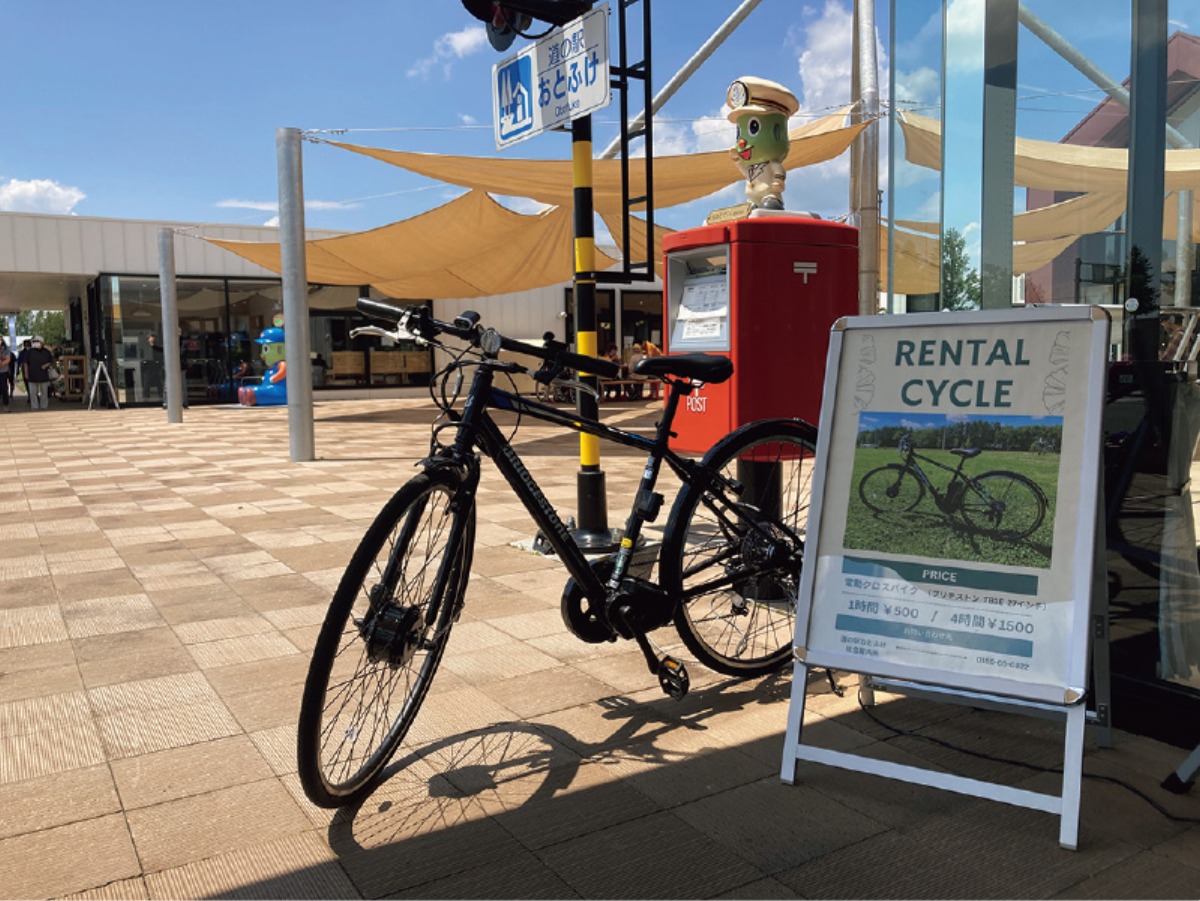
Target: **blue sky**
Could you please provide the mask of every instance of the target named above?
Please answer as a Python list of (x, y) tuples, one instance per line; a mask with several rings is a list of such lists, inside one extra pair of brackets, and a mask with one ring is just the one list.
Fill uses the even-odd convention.
[[(405, 150), (494, 156), (489, 89), (491, 68), (502, 56), (485, 43), (482, 26), (455, 0), (355, 0), (345, 3), (269, 0), (176, 3), (159, 0), (0, 0), (0, 81), (9, 87), (0, 103), (0, 208), (99, 216), (261, 224), (272, 220), (277, 192), (275, 128), (350, 129), (343, 140)], [(659, 124), (658, 153), (723, 148), (731, 143), (732, 126), (720, 116), (725, 90), (734, 77), (750, 73), (785, 83), (802, 99), (802, 114), (818, 114), (849, 101), (850, 2), (763, 0), (749, 18), (663, 110)], [(356, 231), (408, 217), (446, 201), (459, 191), (332, 147), (305, 145), (304, 167), (308, 225)], [(679, 68), (737, 5), (716, 0), (657, 0), (654, 5), (656, 87)], [(789, 186), (788, 200), (833, 215), (846, 213), (846, 158)], [(566, 157), (570, 152), (568, 135), (547, 134), (502, 152), (507, 157)], [(675, 227), (697, 224), (708, 209), (742, 199), (731, 191), (728, 197), (659, 216)], [(595, 142), (598, 151), (616, 135), (616, 104), (596, 115)]]
[[(93, 216), (262, 224), (273, 221), (277, 191), (275, 129), (349, 129), (340, 139), (390, 148), (440, 153), (567, 158), (570, 137), (551, 133), (498, 153), (493, 142), (489, 86), (492, 65), (501, 58), (457, 0), (352, 0), (342, 3), (271, 0), (176, 3), (159, 0), (0, 0), (0, 198), (0, 208)], [(849, 102), (850, 0), (763, 0), (751, 16), (665, 107), (658, 120), (658, 154), (727, 148), (733, 129), (722, 116), (723, 93), (731, 79), (749, 73), (787, 84), (801, 100), (800, 122)], [(459, 194), (455, 189), (331, 147), (305, 144), (304, 171), (309, 227), (358, 231), (419, 214)], [(899, 0), (904, 27), (897, 52), (899, 93), (913, 108), (931, 110), (938, 97), (939, 5), (931, 0)], [(737, 5), (733, 0), (654, 0), (655, 87), (676, 71)], [(1128, 72), (1128, 0), (1094, 0), (1081, 23), (1076, 2), (1032, 1), (1028, 5), (1066, 33), (1080, 36), (1086, 51), (1109, 61), (1118, 81)], [(1100, 96), (1079, 76), (1039, 52), (1021, 71), (1023, 93), (1057, 97), (1053, 117), (1022, 113), (1018, 133), (1057, 140)], [(790, 177), (787, 204), (835, 217), (847, 213), (847, 157)], [(737, 185), (710, 199), (659, 213), (659, 221), (674, 228), (698, 224), (708, 210), (742, 200)], [(906, 174), (908, 216), (918, 215), (938, 195), (936, 174)], [(595, 144), (599, 151), (616, 133), (616, 104), (596, 115)], [(881, 92), (887, 86), (886, 1), (877, 3)], [(967, 33), (984, 0), (955, 0), (956, 20)], [(1176, 1), (1171, 15), (1183, 25), (1197, 3)]]

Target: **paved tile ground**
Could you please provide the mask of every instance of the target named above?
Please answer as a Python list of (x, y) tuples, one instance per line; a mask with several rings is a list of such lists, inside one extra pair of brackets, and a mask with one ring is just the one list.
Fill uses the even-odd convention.
[[(735, 683), (693, 667), (694, 690), (682, 703), (663, 698), (633, 645), (586, 646), (565, 633), (557, 609), (564, 575), (557, 563), (512, 546), (531, 535), (531, 521), (489, 466), (481, 492), (478, 543), (466, 610), (409, 744), (389, 780), (356, 812), (332, 814), (307, 803), (295, 778), (294, 727), (308, 655), (330, 594), (363, 529), (427, 447), (431, 406), (420, 399), (318, 402), (315, 463), (290, 464), (286, 409), (193, 408), (174, 426), (161, 410), (87, 411), (75, 407), (0, 415), (0, 894), (12, 898), (360, 897), (679, 898), (855, 897), (1194, 898), (1200, 895), (1200, 828), (1169, 820), (1114, 782), (1086, 780), (1079, 852), (1060, 850), (1056, 817), (804, 763), (791, 787), (778, 778), (791, 677)], [(1055, 779), (889, 732), (815, 678), (805, 731), (812, 742), (1050, 791)], [(967, 748), (1048, 765), (1061, 753), (1061, 732), (1053, 723), (882, 695), (878, 719)], [(1085, 771), (1126, 781), (1181, 816), (1200, 818), (1200, 796), (1166, 796), (1157, 783), (1182, 760), (1182, 751), (1118, 732), (1115, 749), (1088, 748)], [(577, 441), (523, 425), (517, 444), (563, 511), (574, 508)], [(606, 452), (611, 520), (621, 521), (642, 461)], [(642, 429), (653, 421), (652, 406), (611, 405), (604, 415)]]

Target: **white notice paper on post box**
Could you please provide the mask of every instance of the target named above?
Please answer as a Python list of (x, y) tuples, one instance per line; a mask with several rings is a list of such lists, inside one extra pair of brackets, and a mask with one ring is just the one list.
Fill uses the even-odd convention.
[(684, 285), (677, 315), (677, 339), (685, 342), (720, 338), (726, 333), (729, 313), (728, 288), (725, 274), (689, 278)]

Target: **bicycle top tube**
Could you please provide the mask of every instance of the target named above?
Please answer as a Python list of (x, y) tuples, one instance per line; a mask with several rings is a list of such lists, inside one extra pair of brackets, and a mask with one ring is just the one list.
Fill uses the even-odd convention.
[[(447, 334), (468, 344), (441, 374), (449, 374), (464, 354), (471, 353), (480, 358), (478, 365), (493, 372), (530, 374), (540, 384), (554, 384), (567, 370), (607, 378), (618, 376), (620, 369), (616, 362), (571, 352), (566, 344), (547, 332), (541, 346), (509, 338), (490, 328), (481, 327), (479, 313), (464, 311), (451, 323), (435, 320), (426, 307), (404, 308), (368, 298), (359, 298), (357, 308), (366, 315), (392, 323), (393, 331), (375, 327), (355, 329), (352, 334), (374, 334), (398, 339), (415, 340), (418, 344), (445, 347), (437, 338)], [(727, 357), (698, 353), (644, 358), (637, 366), (637, 374), (669, 381), (674, 395), (691, 393), (696, 383), (717, 384), (726, 381), (733, 373), (732, 362)], [(491, 386), (491, 379), (486, 379), (486, 405), (530, 414), (537, 418), (616, 440), (621, 431), (599, 424), (598, 419), (564, 415), (554, 409)], [(497, 359), (502, 349), (541, 360), (541, 365), (535, 372), (515, 361)], [(446, 398), (444, 378), (441, 400), (434, 393), (434, 402), (447, 413), (461, 391), (461, 380), (456, 384), (453, 398)], [(669, 423), (675, 408), (669, 395), (665, 419)], [(638, 447), (646, 445), (644, 440), (624, 441)], [(575, 383), (586, 390), (595, 390), (583, 383)], [(430, 384), (432, 394), (437, 384)]]

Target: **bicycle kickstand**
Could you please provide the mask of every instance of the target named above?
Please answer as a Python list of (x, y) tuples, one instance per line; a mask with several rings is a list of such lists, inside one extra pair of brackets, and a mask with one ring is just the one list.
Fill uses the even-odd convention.
[(676, 700), (682, 699), (688, 692), (690, 685), (690, 680), (685, 666), (682, 661), (666, 654), (659, 657), (654, 650), (645, 634), (637, 631), (634, 637), (642, 651), (651, 672), (655, 674), (664, 693)]

